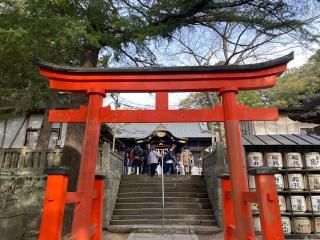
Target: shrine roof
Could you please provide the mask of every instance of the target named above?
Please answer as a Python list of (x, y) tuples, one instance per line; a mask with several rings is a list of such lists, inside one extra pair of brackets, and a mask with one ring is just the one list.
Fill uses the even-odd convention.
[[(176, 137), (179, 138), (210, 138), (212, 137), (206, 125), (201, 123), (166, 123), (161, 125), (165, 127), (167, 131), (168, 131)], [(145, 123), (143, 124), (131, 123), (129, 124), (125, 124), (118, 127), (117, 138), (132, 138), (137, 139), (144, 138), (148, 136), (155, 130), (159, 130), (159, 123)]]
[(319, 135), (311, 134), (279, 134), (275, 135), (242, 135), (242, 144), (245, 146), (310, 146), (314, 145), (315, 146), (319, 146), (320, 144), (320, 137)]
[(318, 96), (308, 99), (302, 100), (301, 102), (304, 106), (299, 108), (298, 107), (299, 111), (293, 111), (289, 112), (288, 117), (293, 120), (303, 122), (311, 123), (320, 124), (320, 93), (318, 93)]
[(292, 51), (290, 54), (268, 61), (254, 64), (236, 65), (230, 65), (208, 66), (183, 66), (161, 67), (140, 67), (108, 68), (85, 68), (65, 66), (56, 65), (51, 63), (48, 63), (38, 59), (34, 60), (34, 64), (39, 67), (49, 70), (68, 73), (117, 73), (156, 73), (175, 72), (179, 73), (196, 72), (225, 72), (258, 70), (270, 68), (280, 65), (286, 64), (294, 58), (294, 54)]

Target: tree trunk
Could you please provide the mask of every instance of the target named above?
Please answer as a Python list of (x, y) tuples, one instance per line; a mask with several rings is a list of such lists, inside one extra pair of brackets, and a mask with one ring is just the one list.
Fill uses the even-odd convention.
[(80, 66), (83, 67), (87, 68), (92, 67), (96, 67), (97, 65), (98, 59), (98, 55), (100, 50), (99, 48), (91, 47), (85, 47), (85, 48), (80, 58)]
[(52, 123), (48, 122), (48, 115), (49, 111), (47, 108), (44, 113), (44, 114), (41, 127), (40, 130), (38, 139), (35, 151), (40, 151), (44, 150), (49, 147), (48, 146), (50, 138), (52, 126)]
[(58, 94), (57, 92), (51, 92), (50, 95), (50, 102), (48, 107), (49, 108), (45, 110), (41, 126), (38, 141), (36, 146), (36, 150), (39, 151), (41, 151), (47, 149), (50, 140), (52, 125), (52, 123), (49, 123), (48, 120), (49, 109), (55, 108), (57, 106), (56, 105)]
[[(82, 149), (82, 145), (84, 136), (85, 123), (68, 123), (66, 137), (63, 149), (61, 160), (61, 165), (71, 169), (71, 173), (69, 177), (68, 186), (68, 191), (76, 191), (77, 181), (79, 172)], [(86, 47), (82, 53), (80, 61), (81, 67), (96, 67), (98, 59), (99, 49)], [(73, 211), (73, 207), (67, 205), (64, 220), (64, 226), (63, 233), (66, 234), (71, 231)], [(81, 104), (87, 104), (88, 100), (85, 94), (72, 94), (72, 105), (78, 106)]]

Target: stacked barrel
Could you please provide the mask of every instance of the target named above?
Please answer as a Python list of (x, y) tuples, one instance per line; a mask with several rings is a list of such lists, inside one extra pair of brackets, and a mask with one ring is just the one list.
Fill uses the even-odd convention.
[[(246, 155), (248, 168), (257, 168), (265, 166), (277, 168), (280, 172), (274, 175), (276, 186), (278, 191), (279, 205), (282, 217), (282, 222), (283, 230), (286, 235), (303, 234), (315, 234), (320, 233), (320, 156), (319, 152), (294, 152), (288, 151), (276, 152), (264, 150), (266, 151), (262, 151), (248, 152)], [(255, 229), (259, 233), (261, 230), (257, 204), (252, 204), (252, 209), (254, 216)], [(249, 189), (255, 190), (254, 176), (248, 175)]]

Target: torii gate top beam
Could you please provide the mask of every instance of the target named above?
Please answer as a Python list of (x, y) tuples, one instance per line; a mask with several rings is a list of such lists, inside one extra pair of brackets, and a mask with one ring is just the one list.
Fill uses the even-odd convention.
[(132, 68), (83, 68), (63, 67), (39, 61), (34, 62), (40, 69), (41, 75), (50, 79), (50, 87), (55, 90), (66, 91), (75, 91), (86, 92), (90, 91), (115, 92), (164, 92), (221, 91), (222, 89), (249, 90), (269, 88), (275, 85), (276, 81), (276, 77), (285, 71), (288, 62), (293, 59), (293, 52), (283, 57), (266, 62), (255, 64), (242, 65), (206, 66), (178, 67), (154, 67)]

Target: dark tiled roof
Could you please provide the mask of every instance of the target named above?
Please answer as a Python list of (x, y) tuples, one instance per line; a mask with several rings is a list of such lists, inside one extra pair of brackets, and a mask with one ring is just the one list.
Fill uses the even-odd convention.
[(296, 145), (303, 146), (316, 145), (320, 145), (320, 137), (319, 135), (309, 134), (305, 135), (295, 134), (282, 134), (278, 135), (242, 135), (242, 142), (244, 146), (254, 146), (252, 145), (260, 146), (264, 146), (268, 145), (273, 146), (281, 145), (290, 146), (298, 146)]
[[(168, 123), (164, 124), (161, 124), (161, 129), (165, 128), (164, 127), (176, 137), (181, 138), (211, 138), (211, 134), (208, 130), (206, 124), (198, 123)], [(119, 127), (117, 133), (116, 138), (132, 138), (137, 139), (144, 138), (150, 135), (154, 130), (159, 129), (160, 124), (156, 123), (148, 123), (144, 124), (126, 124)]]
[(320, 124), (320, 88), (317, 92), (317, 96), (314, 97), (309, 99), (302, 100), (301, 102), (303, 105), (303, 107), (301, 107), (299, 112), (295, 111), (289, 112), (288, 117), (293, 120), (302, 122), (306, 122), (311, 123)]
[(45, 69), (57, 71), (61, 72), (80, 73), (147, 73), (154, 72), (152, 73), (161, 72), (209, 72), (240, 71), (255, 70), (264, 69), (288, 63), (290, 61), (294, 58), (293, 52), (285, 56), (272, 60), (265, 62), (255, 64), (237, 65), (232, 65), (210, 66), (185, 66), (163, 67), (154, 67), (116, 68), (81, 68), (77, 67), (61, 66), (49, 63), (39, 60), (35, 59), (34, 62), (35, 65)]

